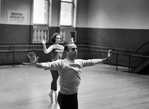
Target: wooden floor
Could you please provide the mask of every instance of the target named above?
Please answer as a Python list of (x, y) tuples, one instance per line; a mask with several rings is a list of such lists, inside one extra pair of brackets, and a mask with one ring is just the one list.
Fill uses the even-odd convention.
[[(149, 76), (132, 74), (125, 72), (128, 69), (122, 68), (118, 70), (120, 71), (115, 71), (115, 66), (105, 65), (102, 64), (91, 67), (85, 68), (82, 69), (82, 79), (81, 84), (79, 88), (78, 98), (79, 100), (79, 109), (149, 109)], [(58, 104), (53, 103), (52, 105), (48, 96), (48, 95), (50, 87), (51, 77), (51, 75), (49, 71), (41, 70), (43, 69), (38, 69), (28, 65), (22, 66), (24, 65), (19, 65), (21, 66), (10, 67), (12, 66), (0, 66), (0, 109), (59, 109), (59, 108)]]

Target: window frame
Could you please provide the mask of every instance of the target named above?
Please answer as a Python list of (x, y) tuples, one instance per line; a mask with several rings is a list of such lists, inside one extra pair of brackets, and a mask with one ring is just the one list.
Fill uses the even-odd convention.
[(61, 0), (61, 4), (64, 3), (71, 3), (72, 5), (71, 19), (71, 25), (61, 25), (61, 7), (60, 10), (60, 27), (70, 27), (70, 28), (74, 27), (74, 23), (75, 17), (74, 19), (75, 15), (74, 16), (75, 12), (75, 0), (72, 0), (72, 2), (70, 1), (65, 1)]
[[(33, 44), (37, 44), (41, 43), (42, 38), (43, 39), (46, 39), (47, 44), (49, 41), (49, 25), (50, 11), (50, 1), (49, 0), (45, 0), (45, 2), (47, 2), (46, 6), (47, 4), (47, 10), (46, 8), (47, 12), (46, 14), (48, 15), (44, 16), (45, 17), (47, 18), (43, 18), (47, 20), (45, 21), (46, 20), (42, 21), (46, 23), (34, 23), (34, 20), (33, 23), (33, 32), (31, 42)], [(34, 15), (34, 2), (33, 5), (33, 21), (35, 16)], [(45, 9), (45, 4), (44, 7)]]
[[(43, 0), (47, 2), (47, 15), (46, 18), (47, 16), (46, 21), (44, 19), (44, 22), (47, 22), (45, 23), (34, 23), (34, 16), (35, 18), (34, 13), (34, 1), (36, 0), (33, 0), (33, 25), (40, 26), (40, 25), (43, 26), (48, 26), (49, 24), (49, 7), (50, 5), (49, 0)], [(44, 14), (45, 14), (45, 13), (44, 12)]]
[[(2, 0), (0, 0), (0, 19), (1, 19), (2, 13)], [(1, 23), (1, 20), (0, 21)]]

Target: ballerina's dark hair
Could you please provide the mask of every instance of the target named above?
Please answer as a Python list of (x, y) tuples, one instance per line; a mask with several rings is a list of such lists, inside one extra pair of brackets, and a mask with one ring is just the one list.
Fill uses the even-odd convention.
[(56, 40), (56, 38), (57, 36), (61, 34), (58, 33), (54, 33), (51, 38), (51, 40), (54, 44)]

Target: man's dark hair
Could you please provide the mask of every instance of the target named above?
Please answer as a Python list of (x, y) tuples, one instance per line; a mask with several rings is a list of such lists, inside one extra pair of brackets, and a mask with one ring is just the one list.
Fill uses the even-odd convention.
[(69, 50), (68, 47), (69, 44), (74, 44), (74, 42), (69, 41), (71, 42), (66, 43), (64, 47), (64, 51), (68, 51)]

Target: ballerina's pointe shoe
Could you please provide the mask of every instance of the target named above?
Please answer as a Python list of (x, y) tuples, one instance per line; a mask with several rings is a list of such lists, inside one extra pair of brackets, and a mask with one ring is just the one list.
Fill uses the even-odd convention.
[(52, 104), (53, 102), (53, 94), (51, 93), (47, 94), (49, 95), (51, 102)]

